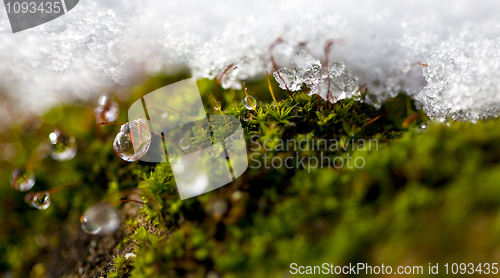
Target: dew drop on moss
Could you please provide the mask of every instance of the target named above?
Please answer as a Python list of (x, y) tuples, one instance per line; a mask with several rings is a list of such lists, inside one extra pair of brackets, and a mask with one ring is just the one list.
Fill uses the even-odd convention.
[(214, 109), (217, 111), (219, 111), (219, 107), (221, 107), (220, 103), (216, 101), (215, 103), (214, 101)]
[(34, 207), (40, 210), (44, 210), (48, 208), (49, 207), (51, 202), (50, 198), (50, 194), (48, 192), (44, 191), (45, 192), (40, 192), (35, 194), (32, 200), (33, 207)]
[(19, 191), (23, 192), (27, 191), (33, 187), (35, 183), (35, 178), (34, 174), (30, 171), (28, 171), (20, 169), (15, 169), (12, 174), (11, 183), (12, 187)]
[(119, 114), (119, 107), (116, 101), (115, 101), (108, 96), (104, 95), (99, 98), (98, 105), (94, 111), (94, 112), (96, 119), (96, 123), (103, 123), (114, 122), (117, 118)]
[(137, 160), (144, 156), (149, 149), (151, 142), (151, 132), (148, 127), (145, 120), (142, 117), (134, 121), (122, 125), (120, 131), (116, 136), (114, 140), (113, 147), (118, 156), (124, 160), (128, 162), (132, 162)]
[(119, 228), (120, 224), (120, 219), (118, 211), (115, 207), (107, 203), (100, 203), (93, 206), (86, 210), (84, 214), (80, 220), (83, 231), (89, 234), (109, 234), (115, 232)]
[(69, 136), (57, 129), (48, 136), (52, 145), (52, 151), (51, 155), (53, 159), (61, 161), (66, 161), (72, 159), (76, 155), (77, 149), (76, 141), (74, 137)]
[(243, 104), (248, 110), (252, 110), (257, 107), (257, 103), (254, 97), (253, 97), (249, 95), (246, 97), (245, 98)]

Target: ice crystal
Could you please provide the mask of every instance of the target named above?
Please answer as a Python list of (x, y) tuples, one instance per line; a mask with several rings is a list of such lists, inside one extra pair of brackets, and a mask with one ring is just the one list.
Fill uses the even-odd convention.
[(274, 72), (274, 77), (282, 89), (286, 89), (292, 91), (297, 91), (301, 89), (303, 83), (309, 90), (310, 95), (315, 94), (326, 100), (334, 103), (340, 99), (349, 98), (357, 94), (358, 87), (357, 82), (357, 78), (347, 72), (346, 67), (343, 62), (336, 62), (324, 68), (319, 59), (315, 59), (310, 53), (300, 50), (291, 58), (291, 64), (296, 68), (281, 68)]
[[(320, 67), (325, 59), (325, 42), (330, 39), (341, 39), (345, 43), (332, 46), (327, 61), (343, 63), (350, 74), (358, 78), (358, 84), (368, 86), (367, 102), (377, 107), (389, 98), (403, 92), (418, 100), (429, 116), (473, 120), (487, 116), (496, 116), (499, 106), (494, 92), (498, 86), (497, 52), (500, 20), (498, 19), (499, 1), (478, 2), (473, 0), (441, 1), (422, 0), (418, 1), (341, 1), (319, 0), (312, 4), (308, 1), (217, 1), (209, 2), (198, 0), (174, 1), (154, 1), (85, 0), (67, 14), (46, 24), (15, 34), (11, 33), (5, 9), (0, 9), (0, 75), (2, 79), (0, 90), (8, 94), (0, 98), (15, 105), (0, 105), (0, 119), (19, 119), (61, 102), (94, 99), (98, 93), (111, 89), (125, 93), (137, 76), (178, 69), (180, 64), (190, 69), (194, 77), (218, 79), (224, 88), (242, 89), (240, 81), (264, 77), (266, 72), (274, 72), (270, 53), (274, 56), (277, 66), (284, 71), (280, 85), (293, 91), (313, 87), (316, 80), (322, 81), (315, 88), (320, 95), (329, 91), (339, 98), (356, 86), (353, 79), (339, 76), (329, 77), (336, 69)], [(283, 40), (270, 51), (270, 47), (279, 37)], [(429, 64), (426, 68), (415, 63)], [(330, 83), (325, 85), (325, 74)]]

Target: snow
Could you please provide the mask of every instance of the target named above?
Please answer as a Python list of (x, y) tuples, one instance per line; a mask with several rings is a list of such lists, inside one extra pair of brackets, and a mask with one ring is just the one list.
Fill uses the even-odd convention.
[[(467, 121), (476, 121), (482, 118), (497, 117), (500, 113), (500, 36), (500, 25), (496, 22), (489, 22), (482, 26), (466, 26), (459, 35), (443, 42), (428, 60), (429, 67), (423, 71), (428, 85), (415, 97), (423, 104), (424, 111), (431, 117), (443, 120), (449, 119)], [(481, 33), (481, 30), (486, 30), (492, 34)]]
[[(314, 82), (304, 74), (312, 71), (322, 85), (329, 80), (315, 72), (325, 62), (325, 43), (332, 38), (343, 41), (332, 46), (328, 56), (329, 66), (341, 69), (337, 76), (331, 76), (329, 82), (335, 84), (331, 91), (335, 98), (349, 97), (359, 86), (367, 86), (369, 103), (378, 107), (389, 98), (403, 92), (413, 97), (431, 118), (473, 121), (486, 117), (498, 116), (500, 108), (500, 68), (498, 56), (500, 44), (499, 1), (429, 1), (362, 0), (344, 1), (210, 1), (191, 0), (179, 1), (153, 1), (83, 0), (69, 13), (46, 24), (15, 34), (11, 32), (5, 9), (0, 8), (0, 99), (11, 99), (26, 116), (32, 113), (40, 113), (49, 107), (60, 102), (95, 99), (103, 92), (117, 91), (126, 96), (128, 90), (140, 77), (187, 66), (196, 78), (219, 78), (225, 88), (241, 89), (241, 81), (265, 77), (265, 71), (273, 72), (269, 47), (280, 37), (283, 41), (271, 49), (277, 66), (287, 73), (292, 91), (303, 85), (314, 89)], [(0, 104), (0, 117), (4, 117), (13, 107)], [(317, 89), (317, 93), (324, 95), (329, 89)], [(299, 50), (310, 55), (296, 55)]]

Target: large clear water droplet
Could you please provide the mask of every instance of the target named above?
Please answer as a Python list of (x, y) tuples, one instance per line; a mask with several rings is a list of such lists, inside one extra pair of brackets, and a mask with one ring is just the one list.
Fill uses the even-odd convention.
[(49, 207), (51, 202), (49, 193), (45, 191), (41, 192), (39, 192), (35, 194), (32, 200), (33, 203), (32, 203), (34, 207), (40, 210), (44, 210), (48, 208)]
[(27, 191), (33, 187), (35, 183), (35, 178), (34, 174), (30, 171), (28, 171), (20, 169), (13, 170), (11, 182), (12, 187), (19, 191), (23, 192)]
[(257, 107), (257, 103), (254, 97), (253, 97), (249, 95), (246, 97), (245, 98), (243, 103), (245, 107), (249, 110), (253, 110), (255, 106), (256, 109)]
[(116, 101), (115, 101), (108, 96), (104, 95), (99, 98), (98, 105), (94, 111), (94, 112), (96, 119), (96, 123), (103, 123), (114, 122), (117, 118), (119, 114), (119, 107)]
[(109, 234), (115, 232), (120, 226), (120, 217), (117, 209), (113, 206), (107, 203), (100, 203), (87, 209), (84, 214), (80, 219), (82, 230), (89, 234)]
[(52, 145), (52, 151), (51, 155), (53, 159), (61, 161), (66, 161), (72, 159), (76, 155), (77, 149), (76, 141), (74, 137), (71, 137), (56, 129), (49, 136), (50, 141)]
[(135, 161), (139, 159), (145, 155), (149, 149), (151, 142), (151, 132), (148, 127), (145, 120), (142, 117), (134, 121), (122, 125), (120, 131), (116, 136), (114, 140), (113, 147), (118, 156), (124, 160), (130, 162)]

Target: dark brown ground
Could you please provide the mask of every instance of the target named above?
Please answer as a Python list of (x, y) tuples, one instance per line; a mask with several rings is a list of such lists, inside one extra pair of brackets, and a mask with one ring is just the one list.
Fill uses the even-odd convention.
[[(49, 278), (68, 277), (92, 278), (107, 277), (106, 273), (114, 270), (113, 260), (117, 255), (124, 256), (129, 253), (132, 253), (135, 247), (133, 243), (123, 244), (119, 250), (116, 246), (122, 242), (124, 238), (132, 232), (122, 221), (122, 225), (118, 231), (109, 235), (90, 235), (84, 232), (79, 225), (67, 225), (59, 232), (59, 244), (55, 247), (48, 247), (46, 253), (41, 254), (38, 259), (45, 265), (44, 270), (40, 267), (37, 270), (36, 264), (31, 271), (31, 277), (45, 277)], [(131, 203), (126, 203), (121, 210), (122, 219), (138, 218), (138, 205)], [(67, 221), (73, 224), (76, 221)]]

